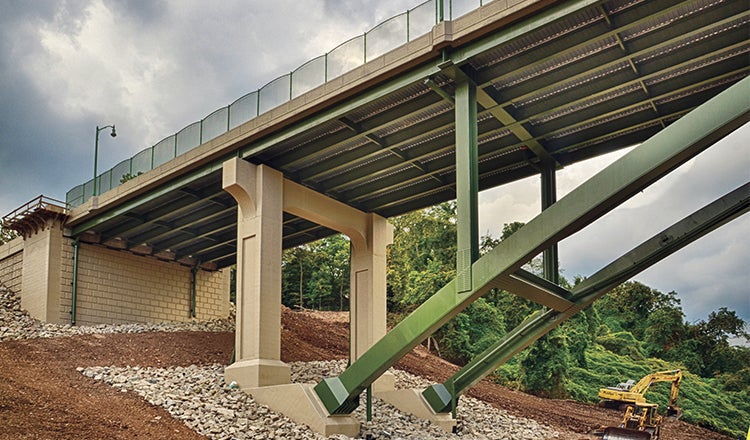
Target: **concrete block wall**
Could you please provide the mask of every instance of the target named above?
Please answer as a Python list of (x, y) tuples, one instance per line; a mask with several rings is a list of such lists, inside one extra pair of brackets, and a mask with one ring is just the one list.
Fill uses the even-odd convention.
[[(110, 324), (136, 322), (191, 321), (190, 310), (192, 273), (191, 268), (172, 262), (161, 261), (156, 258), (136, 255), (99, 246), (81, 243), (79, 249), (76, 320), (78, 324)], [(229, 310), (228, 271), (209, 272), (200, 270), (197, 275), (196, 318), (202, 320), (227, 317)], [(70, 262), (70, 276), (61, 276), (62, 284), (68, 283), (61, 293), (60, 321), (70, 321), (73, 246), (69, 242), (65, 247), (63, 260)]]
[(19, 237), (11, 241), (0, 246), (0, 282), (6, 287), (17, 294), (21, 292), (23, 257), (23, 248), (24, 240)]

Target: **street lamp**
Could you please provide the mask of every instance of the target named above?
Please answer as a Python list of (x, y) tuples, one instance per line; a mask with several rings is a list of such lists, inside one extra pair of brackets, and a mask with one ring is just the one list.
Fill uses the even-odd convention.
[(98, 196), (97, 175), (98, 154), (99, 132), (107, 128), (111, 128), (111, 132), (110, 134), (113, 138), (117, 136), (115, 125), (108, 125), (100, 128), (99, 126), (96, 127), (95, 144), (94, 167), (94, 175), (93, 196)]

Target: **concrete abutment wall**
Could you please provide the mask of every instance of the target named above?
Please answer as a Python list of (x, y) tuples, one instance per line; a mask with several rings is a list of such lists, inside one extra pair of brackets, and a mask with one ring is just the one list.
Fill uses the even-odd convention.
[[(142, 322), (191, 321), (193, 269), (177, 263), (115, 250), (99, 245), (80, 243), (77, 281), (76, 324), (84, 325)], [(43, 321), (68, 324), (71, 320), (74, 255), (74, 239), (64, 236), (58, 223), (23, 239), (19, 238), (0, 246), (0, 281), (4, 286), (20, 296), (22, 307), (34, 317)], [(218, 271), (199, 270), (196, 274), (195, 320), (223, 319), (229, 315), (229, 269)]]

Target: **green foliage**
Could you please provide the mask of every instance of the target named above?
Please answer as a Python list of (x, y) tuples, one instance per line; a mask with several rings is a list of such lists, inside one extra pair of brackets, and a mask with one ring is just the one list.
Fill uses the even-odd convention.
[(497, 309), (487, 302), (483, 297), (474, 302), (463, 312), (450, 321), (438, 331), (438, 337), (441, 341), (440, 345), (442, 355), (447, 359), (458, 364), (462, 364), (480, 354), (490, 346), (500, 340), (506, 331), (503, 316), (497, 313)]
[(456, 234), (456, 203), (448, 202), (424, 210), (412, 212), (390, 220), (394, 227), (394, 242), (389, 251), (389, 262), (387, 272), (390, 309), (395, 312), (408, 312), (423, 302), (455, 276)]
[(1, 224), (0, 227), (0, 245), (1, 245), (10, 241), (17, 237), (18, 235), (15, 231), (5, 228), (3, 228)]
[(348, 299), (350, 279), (349, 260), (350, 256), (349, 241), (344, 235), (335, 235), (320, 240), (290, 249), (285, 250), (282, 255), (282, 303), (288, 307), (295, 307), (314, 308), (322, 310), (348, 310), (349, 303)]
[(641, 343), (629, 332), (624, 331), (618, 331), (620, 332), (609, 333), (596, 337), (596, 342), (612, 352), (620, 355), (627, 356), (634, 360), (642, 360), (644, 357), (640, 348)]
[(120, 180), (120, 184), (123, 184), (128, 181), (134, 179), (134, 178), (143, 174), (143, 172), (139, 171), (138, 173), (134, 175), (130, 173), (126, 173), (121, 176)]
[(544, 397), (553, 398), (566, 398), (566, 388), (569, 380), (568, 373), (572, 362), (570, 354), (568, 337), (564, 330), (557, 328), (535, 342), (521, 362), (522, 373), (521, 382), (527, 392)]

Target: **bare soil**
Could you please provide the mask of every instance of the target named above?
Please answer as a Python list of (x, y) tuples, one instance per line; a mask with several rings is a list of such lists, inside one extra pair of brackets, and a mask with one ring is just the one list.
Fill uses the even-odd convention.
[[(235, 339), (232, 333), (180, 332), (173, 333), (111, 334), (0, 342), (0, 439), (200, 439), (204, 438), (171, 417), (163, 408), (151, 405), (132, 393), (123, 393), (104, 384), (83, 376), (75, 368), (90, 366), (150, 366), (159, 367), (215, 364), (228, 364)], [(548, 400), (517, 392), (484, 380), (473, 388), (469, 394), (515, 415), (529, 418), (553, 427), (562, 433), (564, 440), (595, 439), (587, 433), (597, 426), (616, 424), (620, 415), (618, 411), (603, 409), (570, 401)], [(282, 317), (282, 360), (286, 362), (340, 359), (348, 355), (348, 326), (345, 314), (313, 312), (296, 312), (284, 310)], [(459, 368), (435, 356), (422, 347), (418, 347), (395, 367), (436, 381), (443, 381)], [(668, 423), (663, 430), (664, 439), (697, 440), (726, 440), (730, 438), (702, 428), (679, 421)]]

